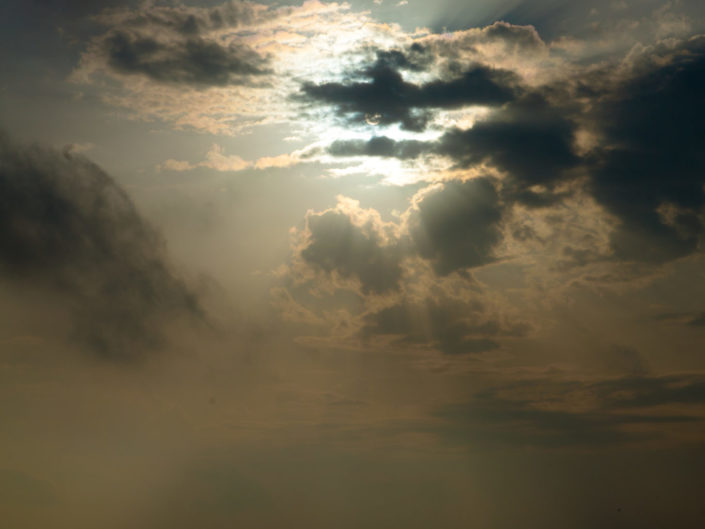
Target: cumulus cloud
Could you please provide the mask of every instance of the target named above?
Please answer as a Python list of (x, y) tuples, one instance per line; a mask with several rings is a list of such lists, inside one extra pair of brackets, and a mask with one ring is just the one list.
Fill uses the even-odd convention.
[(418, 250), (419, 255), (430, 261), (436, 272), (442, 275), (455, 271), (480, 266), (494, 261), (493, 248), (502, 239), (500, 225), (504, 208), (492, 178), (480, 177), (462, 181), (450, 181), (423, 193), (410, 213), (408, 222), (410, 235)]
[(344, 277), (354, 276), (360, 280), (364, 291), (384, 292), (396, 288), (402, 275), (402, 261), (406, 258), (420, 257), (430, 263), (437, 274), (444, 275), (477, 267), (494, 261), (493, 249), (501, 241), (504, 205), (497, 190), (495, 180), (488, 177), (480, 177), (462, 181), (453, 180), (425, 188), (415, 196), (413, 204), (398, 222), (384, 223), (378, 211), (361, 209), (358, 202), (341, 198), (338, 207), (318, 213), (309, 212), (304, 230), (295, 252), (304, 262), (328, 273), (337, 273)]
[[(325, 150), (332, 157), (395, 158), (413, 166), (435, 158), (449, 161), (455, 171), (414, 195), (407, 210), (397, 215), (388, 236), (379, 236), (344, 210), (329, 211), (309, 216), (310, 250), (298, 263), (341, 278), (355, 278), (362, 286), (361, 294), (387, 295), (382, 305), (369, 306), (356, 316), (348, 316), (357, 335), (372, 340), (380, 338), (411, 348), (426, 344), (448, 353), (489, 351), (501, 347), (503, 340), (529, 332), (530, 328), (492, 317), (482, 308), (474, 309), (470, 297), (450, 303), (427, 293), (409, 296), (415, 266), (427, 266), (431, 272), (422, 279), (426, 285), (435, 285), (452, 276), (466, 277), (510, 258), (533, 267), (527, 277), (544, 287), (567, 282), (598, 284), (621, 282), (655, 273), (662, 264), (701, 250), (705, 217), (705, 133), (701, 128), (702, 102), (697, 89), (703, 79), (703, 39), (699, 37), (636, 50), (622, 63), (572, 70), (566, 78), (539, 85), (524, 85), (508, 99), (497, 103), (465, 127), (434, 120), (436, 137), (393, 133), (390, 124), (420, 130), (442, 109), (412, 101), (432, 86), (451, 86), (448, 78), (412, 83), (401, 74), (430, 73), (428, 57), (438, 53), (430, 44), (418, 46), (414, 55), (406, 48), (377, 51), (368, 67), (351, 71), (370, 80), (304, 85), (310, 101), (332, 106), (347, 119), (364, 120), (373, 114), (383, 132), (366, 139), (336, 139)], [(603, 368), (620, 375), (647, 376), (650, 367), (640, 353), (628, 347), (616, 347), (601, 358)], [(615, 432), (609, 419), (596, 412), (584, 422), (585, 428), (610, 435)], [(683, 321), (696, 328), (702, 320), (695, 312)], [(491, 31), (513, 34), (514, 28), (502, 24)], [(469, 98), (456, 103), (460, 109), (475, 105)], [(295, 248), (295, 258), (304, 256), (305, 245)], [(529, 38), (532, 32), (517, 30), (517, 38)], [(561, 416), (540, 412), (548, 421)], [(632, 422), (626, 415), (618, 430)]]
[[(340, 313), (346, 322), (330, 323), (333, 328), (344, 328), (347, 338), (362, 343), (392, 343), (401, 348), (429, 348), (448, 354), (479, 353), (498, 349), (502, 339), (526, 336), (532, 328), (529, 323), (508, 313), (486, 299), (480, 287), (468, 288), (474, 284), (469, 272), (478, 267), (495, 261), (494, 249), (501, 239), (504, 210), (494, 179), (485, 176), (465, 181), (450, 181), (423, 189), (414, 197), (412, 206), (394, 221), (384, 222), (377, 210), (361, 208), (358, 202), (340, 197), (338, 207), (317, 213), (309, 211), (304, 229), (296, 234), (290, 273), (295, 284), (279, 293), (280, 307), (286, 314), (308, 313), (307, 321), (319, 324), (327, 320), (327, 315), (311, 316), (327, 309), (336, 291), (351, 291), (359, 296), (353, 313)], [(312, 297), (307, 289), (328, 290), (324, 297)]]
[(403, 272), (400, 264), (405, 254), (399, 240), (388, 234), (378, 214), (360, 209), (358, 203), (341, 201), (337, 209), (316, 213), (311, 212), (307, 217), (303, 243), (299, 251), (303, 262), (328, 274), (334, 274), (344, 279), (353, 278), (359, 281), (363, 293), (383, 293), (398, 287)]
[(74, 338), (100, 355), (115, 358), (132, 358), (144, 351), (159, 346), (163, 338), (160, 328), (168, 317), (199, 318), (201, 313), (196, 297), (172, 271), (166, 260), (164, 244), (158, 233), (140, 216), (127, 194), (102, 170), (87, 159), (69, 152), (60, 153), (43, 147), (17, 145), (5, 136), (0, 139), (0, 272), (5, 279), (42, 287), (49, 293), (64, 297), (73, 311)]

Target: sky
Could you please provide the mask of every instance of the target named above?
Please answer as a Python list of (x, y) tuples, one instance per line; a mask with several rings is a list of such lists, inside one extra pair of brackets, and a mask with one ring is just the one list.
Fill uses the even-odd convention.
[(705, 5), (698, 0), (441, 0), (277, 1), (5, 0), (0, 9), (0, 513), (7, 527), (22, 529), (227, 529), (397, 529), (558, 529), (691, 528), (705, 525), (705, 101)]

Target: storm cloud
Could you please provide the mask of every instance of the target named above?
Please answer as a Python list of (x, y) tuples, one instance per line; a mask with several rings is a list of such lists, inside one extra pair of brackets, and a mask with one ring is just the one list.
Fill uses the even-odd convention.
[(102, 356), (114, 358), (133, 358), (147, 350), (159, 347), (163, 339), (161, 328), (165, 316), (176, 317), (201, 318), (201, 311), (196, 297), (172, 271), (167, 262), (164, 244), (160, 236), (140, 215), (130, 199), (111, 177), (86, 158), (41, 147), (17, 145), (4, 135), (0, 140), (0, 274), (7, 280), (41, 287), (65, 299), (73, 314), (74, 325), (73, 338)]

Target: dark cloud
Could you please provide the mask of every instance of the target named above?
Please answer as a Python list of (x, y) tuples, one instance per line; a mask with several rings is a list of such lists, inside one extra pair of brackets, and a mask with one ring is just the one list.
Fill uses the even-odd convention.
[(102, 355), (118, 358), (129, 358), (146, 349), (158, 346), (162, 342), (161, 325), (167, 317), (197, 316), (201, 313), (195, 297), (171, 271), (165, 261), (164, 245), (159, 235), (142, 219), (127, 195), (110, 177), (89, 160), (66, 152), (62, 154), (37, 146), (17, 146), (4, 136), (0, 140), (0, 273), (6, 279), (44, 288), (65, 298), (74, 315), (74, 338)]
[[(547, 207), (561, 201), (567, 194), (554, 192), (552, 188), (570, 177), (569, 171), (580, 164), (581, 159), (574, 151), (576, 125), (567, 110), (556, 108), (540, 93), (527, 94), (516, 101), (494, 112), (486, 119), (478, 122), (470, 129), (449, 129), (437, 141), (429, 142), (414, 140), (395, 141), (383, 136), (375, 137), (369, 140), (336, 141), (327, 149), (333, 156), (375, 156), (412, 159), (422, 155), (444, 156), (452, 160), (456, 168), (468, 168), (483, 163), (488, 163), (506, 173), (509, 179), (504, 183), (503, 198), (509, 202), (518, 202), (530, 207)], [(530, 188), (543, 185), (542, 191)]]
[(494, 69), (481, 65), (476, 65), (460, 72), (453, 78), (432, 81), (424, 84), (416, 84), (405, 81), (397, 68), (390, 65), (388, 59), (383, 58), (360, 73), (370, 82), (306, 84), (302, 85), (302, 94), (308, 100), (335, 106), (340, 114), (346, 116), (353, 121), (363, 122), (367, 117), (373, 116), (383, 125), (400, 123), (404, 129), (419, 131), (424, 129), (428, 120), (430, 109), (444, 109), (475, 105), (499, 105), (515, 99), (520, 91), (518, 77), (513, 73), (506, 70)]
[[(630, 75), (610, 69), (580, 75), (575, 79), (501, 99), (505, 103), (469, 129), (448, 129), (436, 142), (394, 141), (380, 136), (364, 141), (338, 141), (329, 148), (330, 154), (377, 156), (410, 159), (427, 154), (450, 158), (459, 169), (486, 163), (502, 171), (508, 177), (503, 181), (502, 198), (506, 204), (520, 203), (529, 207), (549, 207), (560, 203), (569, 195), (559, 187), (579, 175), (588, 175), (587, 188), (596, 201), (617, 220), (611, 239), (615, 260), (661, 263), (699, 251), (703, 244), (705, 199), (705, 104), (699, 90), (705, 83), (705, 37), (696, 37), (677, 45), (661, 45), (632, 60)], [(399, 73), (380, 59), (368, 72), (371, 83), (309, 85), (305, 89), (312, 98), (337, 105), (340, 112), (359, 118), (371, 113), (381, 115), (384, 124), (408, 120), (407, 128), (422, 128), (429, 115), (411, 111), (443, 107), (462, 106), (472, 104), (473, 89), (457, 89), (471, 78), (489, 80), (489, 70), (480, 68), (452, 81), (436, 81), (419, 86), (404, 83)], [(599, 144), (586, 154), (576, 152), (576, 133), (583, 126), (599, 137)], [(384, 59), (401, 68), (404, 60), (394, 55)], [(513, 32), (515, 27), (501, 24), (492, 31)], [(511, 86), (507, 79), (497, 86)], [(443, 238), (439, 230), (433, 238)]]
[[(629, 68), (593, 71), (529, 91), (517, 89), (519, 85), (508, 72), (477, 66), (456, 78), (417, 85), (404, 81), (399, 71), (419, 68), (406, 51), (377, 52), (377, 61), (362, 73), (372, 81), (307, 85), (302, 89), (311, 100), (335, 105), (340, 113), (358, 120), (374, 114), (381, 124), (401, 123), (407, 128), (422, 130), (432, 108), (457, 108), (509, 91), (492, 102), (498, 106), (469, 129), (448, 129), (435, 141), (402, 140), (376, 136), (368, 140), (335, 141), (328, 148), (329, 155), (389, 157), (407, 160), (425, 156), (440, 156), (450, 159), (458, 170), (487, 164), (501, 171), (500, 179), (480, 178), (448, 182), (418, 196), (407, 217), (408, 239), (403, 241), (407, 253), (429, 260), (438, 276), (495, 262), (494, 250), (502, 240), (504, 215), (517, 203), (530, 208), (549, 208), (562, 204), (579, 183), (613, 219), (611, 242), (614, 260), (660, 263), (696, 252), (702, 246), (705, 214), (705, 104), (699, 90), (705, 83), (705, 38), (695, 38), (681, 44), (657, 47), (638, 58), (631, 58)], [(629, 349), (615, 349), (608, 368), (643, 375), (647, 366)], [(315, 260), (348, 275), (361, 276), (359, 262), (347, 265), (344, 248), (335, 249), (336, 259), (323, 260), (323, 245)], [(582, 266), (596, 261), (594, 254), (569, 243), (562, 246), (566, 265)], [(596, 144), (578, 149), (578, 132), (593, 133)], [(510, 39), (514, 27), (500, 24), (492, 29)], [(384, 274), (395, 285), (399, 275), (393, 267)], [(401, 317), (392, 310), (384, 316), (400, 322)], [(418, 57), (428, 57), (427, 48), (418, 49)], [(383, 329), (390, 322), (369, 322)], [(531, 35), (523, 31), (515, 36), (520, 40)], [(379, 256), (365, 260), (377, 263)], [(697, 317), (689, 325), (700, 325)]]
[(227, 46), (195, 36), (170, 42), (162, 42), (152, 37), (123, 31), (116, 31), (104, 40), (103, 45), (109, 67), (118, 72), (125, 74), (142, 74), (157, 82), (170, 83), (182, 83), (200, 86), (220, 86), (230, 84), (241, 84), (251, 82), (251, 77), (267, 73), (266, 60), (246, 45), (233, 45)]
[(608, 381), (594, 384), (592, 388), (605, 404), (605, 407), (636, 408), (677, 404), (691, 404), (698, 405), (705, 404), (705, 379), (699, 375), (670, 375), (659, 377), (632, 377), (617, 381)]
[(377, 336), (386, 336), (395, 337), (397, 345), (434, 347), (447, 354), (466, 354), (490, 351), (499, 348), (498, 338), (524, 336), (529, 330), (528, 324), (520, 323), (509, 325), (492, 316), (487, 314), (487, 308), (480, 302), (442, 297), (437, 299), (429, 297), (422, 302), (402, 302), (366, 316), (360, 335), (367, 339)]
[(566, 170), (578, 164), (579, 159), (573, 152), (575, 125), (559, 109), (553, 108), (547, 99), (540, 94), (534, 93), (493, 114), (487, 119), (476, 123), (472, 128), (464, 130), (454, 129), (446, 132), (435, 148), (436, 153), (452, 158), (459, 167), (469, 167), (482, 162), (488, 162), (507, 173), (521, 190), (535, 185), (551, 185), (562, 179)]
[(464, 181), (451, 181), (425, 195), (409, 218), (409, 231), (420, 255), (431, 262), (436, 272), (442, 275), (458, 270), (480, 266), (494, 261), (493, 249), (501, 239), (500, 225), (504, 209), (493, 180), (484, 176)]
[(492, 251), (501, 238), (501, 222), (505, 208), (491, 178), (481, 177), (464, 181), (450, 181), (422, 193), (408, 215), (408, 235), (393, 233), (383, 235), (373, 221), (369, 220), (363, 225), (355, 222), (347, 212), (338, 210), (309, 215), (307, 221), (308, 238), (299, 252), (304, 262), (328, 273), (337, 273), (343, 278), (357, 278), (361, 283), (363, 291), (381, 293), (398, 288), (402, 273), (402, 261), (407, 257), (419, 256), (429, 261), (438, 275), (444, 275), (490, 263), (496, 260)]
[(675, 411), (654, 411), (653, 407), (665, 405), (705, 404), (705, 386), (701, 376), (671, 376), (666, 377), (630, 377), (591, 382), (570, 381), (562, 382), (546, 379), (533, 379), (493, 388), (476, 393), (473, 399), (465, 403), (450, 405), (437, 410), (436, 415), (448, 422), (440, 429), (443, 434), (457, 442), (470, 443), (502, 443), (542, 447), (619, 445), (661, 439), (677, 434), (679, 427), (702, 421), (702, 417), (686, 409)]
[(386, 243), (371, 222), (361, 226), (354, 224), (349, 216), (343, 212), (329, 211), (321, 214), (310, 215), (307, 222), (310, 238), (306, 245), (301, 251), (301, 257), (309, 264), (328, 273), (335, 272), (344, 278), (355, 278), (360, 281), (363, 292), (382, 293), (397, 288), (402, 274), (401, 261), (403, 257), (403, 252), (398, 242)]
[(385, 136), (378, 136), (367, 140), (338, 140), (332, 143), (327, 149), (329, 153), (334, 156), (368, 156), (391, 157), (402, 159), (412, 159), (417, 157), (423, 153), (428, 151), (428, 143), (415, 140), (409, 140), (395, 141)]
[(703, 231), (701, 212), (705, 202), (705, 105), (700, 88), (705, 84), (705, 38), (696, 38), (684, 43), (675, 51), (660, 57), (658, 50), (651, 61), (637, 67), (637, 74), (603, 98), (603, 104), (597, 108), (595, 115), (605, 139), (605, 145), (594, 165), (591, 190), (598, 202), (619, 219), (620, 223), (611, 240), (617, 257), (627, 260), (662, 262), (689, 254), (696, 250)]

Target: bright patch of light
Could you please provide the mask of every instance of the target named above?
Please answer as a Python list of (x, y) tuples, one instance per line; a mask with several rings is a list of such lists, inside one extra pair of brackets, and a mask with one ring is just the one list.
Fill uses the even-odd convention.
[(475, 106), (452, 110), (439, 111), (430, 124), (430, 127), (445, 130), (452, 128), (456, 128), (464, 130), (472, 128), (477, 122), (485, 119), (493, 110), (489, 107)]

